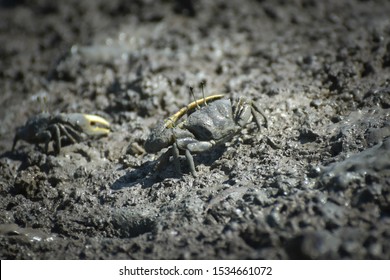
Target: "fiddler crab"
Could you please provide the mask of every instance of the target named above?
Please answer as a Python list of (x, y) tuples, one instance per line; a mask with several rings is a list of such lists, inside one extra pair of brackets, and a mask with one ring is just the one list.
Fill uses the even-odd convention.
[(53, 149), (56, 154), (59, 154), (64, 141), (65, 142), (76, 143), (86, 139), (108, 135), (110, 131), (110, 126), (109, 122), (100, 116), (77, 113), (61, 113), (56, 115), (52, 115), (45, 112), (29, 118), (25, 125), (19, 128), (18, 129), (14, 138), (12, 150), (13, 151), (18, 141), (23, 140), (29, 143), (34, 144), (45, 143), (45, 152), (48, 153), (50, 141), (54, 141)]
[[(179, 155), (184, 153), (192, 176), (196, 176), (196, 172), (192, 154), (205, 152), (216, 146), (227, 142), (242, 129), (245, 125), (254, 120), (259, 130), (261, 126), (258, 113), (264, 118), (266, 128), (268, 122), (266, 117), (262, 110), (253, 102), (241, 97), (234, 106), (230, 99), (226, 99), (223, 94), (212, 95), (205, 98), (203, 92), (203, 98), (194, 101), (166, 119), (158, 122), (156, 126), (151, 132), (144, 145), (146, 152), (151, 153), (156, 153), (165, 148), (170, 148), (159, 158), (158, 169), (162, 166), (169, 162), (170, 157), (173, 156), (174, 163), (176, 172), (181, 173)], [(181, 118), (187, 113), (187, 118), (181, 121)], [(193, 95), (193, 91), (190, 87), (191, 94)]]

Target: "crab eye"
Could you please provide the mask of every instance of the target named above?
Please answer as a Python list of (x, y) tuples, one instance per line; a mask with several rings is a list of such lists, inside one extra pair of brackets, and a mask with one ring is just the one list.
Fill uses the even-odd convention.
[(95, 126), (96, 124), (96, 122), (95, 121), (91, 121), (90, 124), (91, 126)]

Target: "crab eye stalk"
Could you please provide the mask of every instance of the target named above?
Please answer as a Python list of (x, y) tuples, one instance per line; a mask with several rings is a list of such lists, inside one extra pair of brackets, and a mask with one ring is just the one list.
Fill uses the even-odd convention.
[(201, 89), (202, 93), (203, 100), (205, 105), (207, 106), (208, 105), (205, 97), (204, 88), (206, 85), (206, 81), (204, 80), (202, 80), (200, 84)]
[(189, 86), (190, 95), (193, 99), (196, 105), (197, 109), (200, 109), (200, 107), (198, 103), (198, 99), (197, 101), (194, 94), (194, 90), (192, 86)]

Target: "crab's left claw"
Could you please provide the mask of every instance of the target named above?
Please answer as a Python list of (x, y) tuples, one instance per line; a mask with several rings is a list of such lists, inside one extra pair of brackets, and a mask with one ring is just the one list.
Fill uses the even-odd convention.
[(79, 117), (77, 122), (83, 132), (89, 136), (95, 137), (104, 136), (108, 135), (110, 131), (110, 123), (105, 119), (99, 116), (95, 115), (84, 114), (80, 114), (80, 117)]

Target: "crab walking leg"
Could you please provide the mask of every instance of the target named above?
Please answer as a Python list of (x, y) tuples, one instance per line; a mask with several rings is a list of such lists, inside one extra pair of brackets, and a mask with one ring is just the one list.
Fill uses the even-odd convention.
[(44, 139), (45, 145), (45, 152), (48, 153), (48, 149), (50, 141), (51, 141), (52, 135), (50, 131), (45, 131), (41, 133), (40, 132), (39, 137), (42, 137), (40, 138)]
[[(57, 125), (53, 125), (54, 134), (55, 146), (55, 153), (58, 154), (60, 153), (61, 147), (60, 130), (59, 126)], [(45, 147), (48, 148), (48, 145)], [(46, 149), (46, 153), (48, 152)], [(47, 141), (46, 143), (48, 143)], [(49, 140), (50, 142), (50, 139)]]
[(174, 142), (173, 147), (173, 154), (175, 169), (177, 173), (181, 174), (180, 160), (179, 157), (179, 149), (176, 142), (175, 144)]
[(268, 119), (263, 110), (256, 105), (256, 103), (252, 102), (251, 106), (252, 114), (257, 126), (259, 126), (258, 127), (260, 131), (260, 123), (255, 112), (261, 114), (265, 121), (265, 127), (268, 128)]
[(191, 173), (195, 178), (197, 176), (195, 168), (195, 166), (194, 162), (193, 157), (188, 149), (186, 149), (185, 152), (185, 156), (187, 160)]
[(197, 175), (196, 173), (194, 161), (191, 152), (198, 153), (203, 152), (209, 150), (214, 146), (215, 142), (213, 141), (208, 141), (210, 142), (204, 141), (198, 141), (200, 142), (196, 142), (188, 144), (186, 149), (185, 150), (185, 155), (191, 172), (194, 177), (198, 176)]
[(59, 126), (61, 130), (61, 131), (72, 143), (76, 143), (77, 142), (75, 138), (69, 133), (70, 130), (73, 135), (77, 135), (77, 132), (72, 128), (68, 125), (65, 127), (64, 125), (60, 124), (59, 125)]
[(241, 99), (240, 98), (239, 104), (241, 104), (242, 105), (237, 105), (237, 108), (234, 113), (235, 118), (235, 122), (241, 127), (244, 127), (249, 121), (253, 114), (251, 106), (247, 105), (244, 106)]

